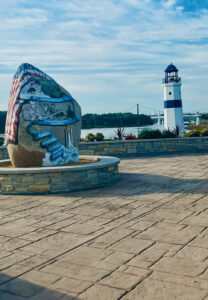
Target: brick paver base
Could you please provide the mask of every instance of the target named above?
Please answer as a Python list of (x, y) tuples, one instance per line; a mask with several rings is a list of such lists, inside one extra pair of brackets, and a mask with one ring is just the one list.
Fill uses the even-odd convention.
[(112, 300), (116, 299), (131, 300), (170, 300), (174, 299), (189, 300), (208, 300), (208, 155), (195, 155), (164, 156), (156, 157), (125, 159), (120, 162), (120, 179), (116, 184), (100, 189), (69, 194), (42, 196), (10, 196), (0, 195), (0, 299), (15, 300), (31, 299), (36, 300), (58, 299), (67, 300), (77, 299), (98, 300)]

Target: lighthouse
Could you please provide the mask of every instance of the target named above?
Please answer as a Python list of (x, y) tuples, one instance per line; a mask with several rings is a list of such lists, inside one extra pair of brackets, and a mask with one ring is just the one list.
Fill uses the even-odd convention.
[(178, 127), (180, 131), (180, 135), (184, 133), (184, 124), (183, 113), (181, 95), (181, 79), (178, 75), (178, 70), (172, 63), (166, 68), (165, 73), (165, 78), (163, 79), (164, 97), (164, 129), (167, 130), (173, 130), (177, 128)]

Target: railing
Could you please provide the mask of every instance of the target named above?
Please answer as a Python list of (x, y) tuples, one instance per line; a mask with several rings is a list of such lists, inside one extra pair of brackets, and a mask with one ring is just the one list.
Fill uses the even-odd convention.
[(173, 82), (180, 83), (181, 83), (181, 78), (180, 77), (176, 78), (173, 77), (169, 78), (163, 78), (162, 81), (163, 84), (170, 83), (175, 83)]

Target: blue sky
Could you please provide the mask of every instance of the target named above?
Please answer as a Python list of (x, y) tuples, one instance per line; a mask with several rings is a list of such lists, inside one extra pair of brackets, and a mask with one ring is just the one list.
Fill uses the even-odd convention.
[(7, 102), (13, 74), (21, 63), (26, 62), (30, 63), (49, 74), (72, 94), (82, 106), (83, 113), (96, 113), (133, 111), (134, 107), (136, 113), (136, 103), (140, 104), (140, 113), (149, 113), (163, 108), (163, 90), (161, 82), (165, 67), (172, 61), (180, 71), (183, 83), (182, 90), (184, 112), (208, 111), (208, 0), (104, 0), (100, 1), (94, 0), (0, 0), (0, 16), (1, 20), (0, 33), (0, 89), (1, 95), (0, 110), (7, 110)]

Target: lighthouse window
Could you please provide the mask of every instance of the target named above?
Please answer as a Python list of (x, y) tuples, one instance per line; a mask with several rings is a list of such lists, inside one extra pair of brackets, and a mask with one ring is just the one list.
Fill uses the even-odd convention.
[(173, 94), (171, 93), (173, 92), (169, 92), (169, 95)]

